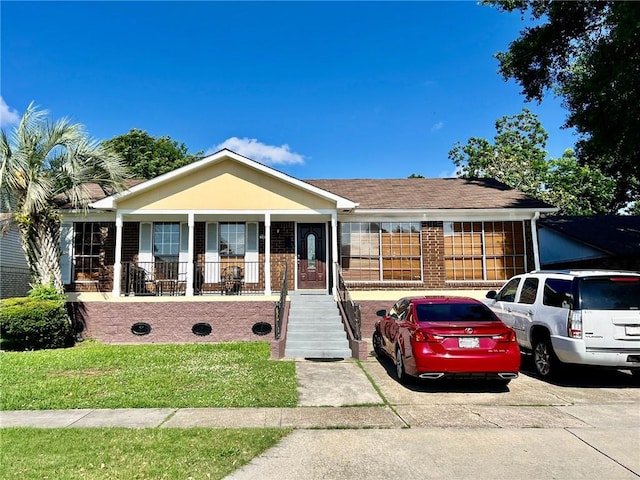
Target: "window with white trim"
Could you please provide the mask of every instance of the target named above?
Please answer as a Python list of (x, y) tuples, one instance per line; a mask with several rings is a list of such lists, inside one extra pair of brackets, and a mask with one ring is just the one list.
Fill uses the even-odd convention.
[(238, 256), (243, 257), (245, 253), (245, 247), (246, 227), (245, 223), (219, 223), (219, 252), (222, 257)]
[(176, 222), (153, 222), (153, 252), (154, 256), (157, 261), (172, 262), (178, 261), (180, 249), (180, 223)]
[(107, 226), (99, 222), (79, 222), (74, 224), (74, 247), (73, 252), (74, 278), (76, 282), (98, 281), (100, 276), (101, 259), (100, 257), (107, 234)]
[(517, 274), (524, 273), (526, 269), (525, 223), (521, 221), (486, 221), (484, 222), (444, 222), (444, 239), (446, 279), (463, 281), (506, 280)]
[(421, 222), (346, 222), (341, 224), (340, 261), (344, 279), (348, 281), (421, 281), (422, 275)]

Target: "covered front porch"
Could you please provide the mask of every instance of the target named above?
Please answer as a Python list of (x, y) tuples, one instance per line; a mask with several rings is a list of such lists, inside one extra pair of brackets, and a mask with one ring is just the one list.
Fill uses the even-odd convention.
[(218, 215), (188, 213), (184, 215), (168, 214), (123, 214), (118, 212), (114, 223), (101, 216), (100, 221), (77, 222), (67, 226), (70, 248), (67, 290), (83, 292), (110, 292), (112, 297), (137, 296), (267, 295), (280, 291), (285, 281), (288, 290), (307, 289), (333, 291), (336, 284), (336, 267), (332, 265), (337, 257), (337, 218), (334, 212), (319, 212), (314, 215), (278, 215), (274, 221), (270, 214)]
[(331, 266), (338, 259), (338, 212), (351, 212), (357, 205), (351, 201), (291, 177), (227, 150), (222, 151), (167, 174), (134, 186), (128, 190), (94, 201), (90, 218), (72, 214), (67, 216), (70, 247), (65, 249), (69, 254), (69, 290), (86, 291), (96, 287), (100, 291), (110, 291), (114, 299), (123, 296), (181, 296), (262, 294), (268, 296), (286, 282), (288, 290), (307, 289), (322, 289), (328, 292), (335, 291), (337, 270)]

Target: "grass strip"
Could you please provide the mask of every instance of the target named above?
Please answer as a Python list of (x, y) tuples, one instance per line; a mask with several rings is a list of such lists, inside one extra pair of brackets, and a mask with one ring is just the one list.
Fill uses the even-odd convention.
[(1, 388), (0, 409), (9, 410), (104, 408), (273, 407), (293, 407), (297, 405), (295, 362), (271, 360), (269, 343), (263, 342), (248, 342), (205, 344), (161, 345), (108, 345), (86, 342), (74, 348), (25, 352), (1, 352), (0, 373)]
[(288, 429), (269, 428), (259, 429), (211, 429), (199, 428), (179, 429), (71, 428), (60, 429), (6, 428), (0, 430), (2, 448), (0, 452), (0, 479), (18, 478), (25, 479), (161, 479), (221, 479), (246, 464), (253, 458), (276, 444), (292, 430)]

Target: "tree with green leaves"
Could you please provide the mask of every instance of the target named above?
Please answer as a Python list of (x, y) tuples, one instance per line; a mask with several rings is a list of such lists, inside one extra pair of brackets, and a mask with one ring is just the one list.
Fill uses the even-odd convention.
[(2, 162), (0, 169), (0, 210), (6, 213), (10, 212), (17, 223), (34, 287), (41, 285), (53, 285), (60, 294), (63, 290), (60, 262), (60, 216), (56, 209), (55, 196), (64, 192), (77, 209), (87, 209), (90, 199), (84, 185), (88, 183), (98, 183), (109, 187), (114, 191), (120, 190), (126, 177), (126, 167), (117, 155), (96, 141), (89, 138), (82, 125), (63, 119), (52, 123), (48, 118), (48, 112), (36, 108), (32, 103), (27, 108), (18, 125), (9, 134), (2, 130), (0, 136), (0, 151)]
[(615, 209), (614, 193), (615, 183), (613, 179), (605, 175), (595, 167), (580, 165), (571, 150), (567, 150), (561, 159), (547, 159), (546, 144), (548, 135), (536, 115), (524, 108), (520, 114), (513, 116), (505, 116), (496, 121), (496, 134), (492, 142), (483, 138), (471, 137), (464, 146), (458, 142), (449, 153), (449, 157), (455, 164), (461, 177), (468, 178), (477, 178), (488, 177), (493, 178), (532, 197), (546, 202), (558, 207), (560, 214), (575, 215), (586, 215), (610, 213)]
[(637, 208), (640, 200), (640, 2), (614, 1), (487, 0), (482, 3), (507, 12), (519, 11), (523, 15), (530, 15), (536, 24), (521, 31), (520, 37), (511, 43), (507, 51), (496, 54), (500, 64), (499, 69), (505, 79), (513, 78), (519, 83), (527, 100), (542, 101), (545, 94), (550, 91), (564, 99), (564, 105), (569, 111), (565, 126), (574, 128), (581, 136), (576, 145), (576, 153), (581, 165), (597, 168), (616, 181), (614, 212), (636, 201)]
[(150, 135), (145, 131), (137, 129), (132, 129), (126, 134), (114, 137), (104, 142), (105, 146), (109, 147), (120, 155), (128, 166), (131, 173), (135, 178), (144, 179), (150, 179), (191, 163), (196, 160), (201, 153), (189, 154), (186, 145), (173, 140), (169, 136), (161, 137), (155, 137)]

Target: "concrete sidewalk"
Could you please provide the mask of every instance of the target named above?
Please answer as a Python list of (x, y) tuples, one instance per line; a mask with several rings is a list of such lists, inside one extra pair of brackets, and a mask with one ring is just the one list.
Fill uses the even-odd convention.
[(353, 361), (329, 362), (297, 361), (299, 406), (291, 408), (216, 408), (96, 409), (49, 411), (0, 411), (0, 427), (27, 426), (44, 428), (92, 427), (165, 428), (206, 427), (292, 427), (297, 429), (280, 443), (229, 477), (234, 480), (257, 479), (297, 480), (304, 479), (403, 478), (476, 479), (480, 478), (513, 479), (581, 478), (640, 479), (640, 389), (631, 385), (612, 383), (601, 386), (573, 387), (552, 384), (522, 375), (505, 389), (442, 387), (433, 382), (407, 386), (399, 385), (386, 365), (373, 360), (359, 364)]

